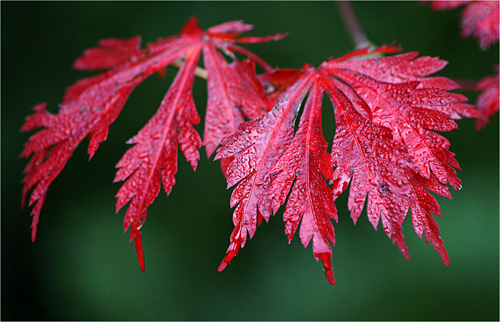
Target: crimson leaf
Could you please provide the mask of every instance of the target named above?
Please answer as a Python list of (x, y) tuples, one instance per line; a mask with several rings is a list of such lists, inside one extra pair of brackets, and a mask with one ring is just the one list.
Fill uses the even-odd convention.
[[(431, 214), (440, 215), (439, 205), (426, 189), (449, 198), (448, 183), (455, 189), (461, 187), (455, 171), (458, 166), (453, 153), (448, 150), (449, 142), (434, 131), (449, 131), (457, 127), (453, 119), (482, 116), (471, 105), (465, 104), (465, 97), (447, 91), (458, 87), (453, 81), (442, 77), (425, 77), (442, 69), (447, 63), (437, 58), (419, 57), (416, 52), (381, 58), (366, 58), (367, 55), (393, 53), (397, 48), (384, 46), (376, 50), (361, 49), (323, 63), (317, 70), (307, 65), (292, 78), (291, 86), (283, 92), (273, 110), (257, 119), (242, 124), (236, 133), (222, 140), (215, 159), (233, 158), (227, 169), (228, 187), (236, 185), (231, 197), (231, 207), (237, 206), (233, 215), (234, 229), (230, 239), (230, 246), (218, 270), (223, 270), (246, 242), (248, 234), (252, 238), (262, 218), (267, 221), (283, 204), (287, 203), (284, 214), (285, 231), (290, 241), (300, 223), (300, 237), (305, 247), (312, 238), (314, 258), (322, 260), (328, 282), (334, 283), (332, 267), (330, 260), (332, 253), (329, 243), (334, 243), (334, 231), (330, 218), (338, 220), (334, 200), (350, 185), (348, 208), (354, 221), (358, 219), (368, 197), (367, 213), (369, 220), (376, 229), (381, 218), (384, 233), (395, 242), (405, 258), (410, 259), (402, 231), (402, 224), (410, 207), (415, 231), (422, 238), (424, 230), (427, 244), (431, 241), (447, 266), (449, 261), (436, 223)], [(324, 90), (328, 95), (335, 109), (336, 129), (331, 158), (325, 153), (327, 147), (321, 132), (321, 103)], [(309, 93), (296, 133), (294, 133), (295, 121), (302, 102)], [(325, 183), (331, 178), (332, 189)], [(267, 72), (275, 74), (280, 70)]]
[(479, 39), (479, 44), (482, 49), (486, 49), (489, 45), (499, 41), (499, 2), (497, 1), (478, 0), (474, 1), (470, 0), (449, 0), (445, 1), (441, 0), (433, 0), (430, 7), (435, 10), (446, 10), (455, 8), (465, 4), (465, 8), (462, 13), (462, 37), (474, 36)]
[[(69, 87), (57, 115), (47, 112), (43, 103), (35, 106), (35, 114), (28, 116), (21, 130), (25, 131), (43, 128), (29, 138), (21, 155), (31, 158), (24, 171), (23, 204), (29, 190), (34, 187), (29, 203), (33, 206), (32, 237), (34, 241), (40, 213), (50, 185), (63, 168), (75, 149), (86, 136), (90, 136), (88, 152), (91, 159), (101, 143), (106, 140), (109, 128), (117, 117), (132, 91), (136, 86), (153, 73), (163, 74), (166, 67), (176, 62), (183, 65), (163, 99), (157, 112), (129, 143), (135, 145), (127, 151), (117, 165), (118, 170), (114, 181), (125, 181), (117, 194), (117, 211), (130, 201), (124, 220), (125, 231), (130, 227), (130, 240), (134, 239), (141, 269), (145, 270), (140, 229), (145, 220), (147, 209), (159, 193), (161, 182), (168, 195), (175, 182), (174, 176), (177, 170), (177, 144), (194, 170), (199, 158), (200, 137), (193, 127), (200, 122), (192, 97), (193, 81), (200, 55), (204, 53), (208, 77), (209, 99), (204, 143), (210, 156), (222, 137), (232, 133), (245, 118), (254, 118), (269, 110), (273, 103), (265, 96), (263, 85), (256, 79), (254, 61), (266, 69), (271, 69), (262, 59), (236, 44), (265, 42), (284, 38), (283, 33), (262, 37), (239, 37), (241, 33), (251, 30), (252, 26), (239, 21), (228, 22), (202, 31), (195, 18), (191, 18), (178, 35), (157, 40), (141, 50), (139, 36), (124, 40), (116, 39), (101, 40), (98, 47), (88, 49), (74, 64), (75, 68), (88, 70), (106, 68), (104, 73), (81, 80)], [(239, 62), (233, 53), (245, 54), (251, 61)], [(229, 66), (219, 49), (231, 57), (233, 63)]]
[(484, 113), (485, 117), (484, 119), (479, 119), (476, 123), (476, 129), (479, 130), (483, 128), (489, 121), (490, 118), (499, 111), (499, 97), (500, 93), (499, 70), (499, 65), (496, 65), (495, 67), (497, 74), (485, 77), (478, 83), (477, 88), (482, 91), (477, 100), (477, 108)]

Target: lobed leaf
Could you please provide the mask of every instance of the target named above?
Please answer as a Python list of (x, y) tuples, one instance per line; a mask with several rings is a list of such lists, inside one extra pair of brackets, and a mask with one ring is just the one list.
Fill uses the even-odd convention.
[[(118, 162), (115, 182), (124, 181), (116, 195), (116, 211), (129, 204), (124, 219), (124, 231), (130, 230), (130, 242), (134, 241), (140, 267), (145, 269), (141, 230), (148, 208), (158, 195), (162, 185), (168, 196), (174, 187), (177, 169), (178, 145), (191, 167), (196, 170), (202, 140), (194, 128), (200, 120), (192, 95), (195, 72), (202, 54), (207, 74), (208, 99), (203, 141), (208, 157), (216, 150), (215, 160), (219, 160), (229, 188), (235, 186), (231, 198), (234, 228), (226, 254), (218, 269), (222, 271), (246, 244), (247, 236), (253, 237), (263, 218), (266, 222), (284, 205), (285, 232), (290, 243), (298, 228), (302, 244), (307, 247), (311, 241), (314, 257), (322, 261), (329, 284), (335, 283), (331, 260), (335, 234), (331, 219), (339, 221), (334, 201), (349, 187), (348, 208), (355, 224), (366, 206), (368, 219), (376, 230), (381, 221), (384, 232), (408, 260), (409, 255), (402, 231), (402, 225), (410, 208), (415, 232), (438, 252), (446, 265), (450, 262), (433, 215), (440, 216), (440, 206), (430, 192), (451, 198), (448, 185), (457, 190), (462, 184), (455, 172), (459, 165), (449, 148), (450, 142), (438, 133), (457, 129), (456, 119), (471, 117), (484, 121), (483, 112), (466, 103), (466, 97), (448, 91), (458, 88), (456, 83), (446, 78), (432, 75), (444, 68), (447, 62), (435, 57), (419, 57), (416, 52), (382, 57), (400, 50), (395, 46), (383, 46), (377, 49), (362, 48), (335, 59), (330, 59), (316, 69), (306, 64), (300, 69), (274, 69), (256, 55), (239, 45), (283, 39), (285, 33), (261, 37), (239, 37), (254, 27), (239, 21), (230, 21), (203, 31), (193, 16), (182, 28), (178, 35), (157, 40), (141, 50), (139, 37), (101, 40), (98, 47), (88, 49), (75, 61), (74, 68), (87, 70), (106, 69), (103, 73), (80, 80), (68, 88), (57, 115), (47, 112), (45, 103), (34, 106), (35, 113), (27, 117), (22, 132), (42, 128), (30, 137), (21, 155), (30, 159), (24, 171), (23, 205), (29, 190), (33, 189), (29, 202), (33, 206), (32, 237), (34, 241), (40, 212), (51, 184), (84, 138), (89, 137), (88, 153), (91, 159), (135, 87), (153, 73), (163, 74), (166, 67), (175, 62), (183, 64), (155, 114), (128, 143), (133, 145)], [(325, 91), (333, 105), (336, 125), (331, 154), (322, 133), (322, 102)], [(496, 92), (496, 112), (498, 108), (498, 79), (485, 79), (480, 86), (487, 91), (480, 98), (487, 107), (479, 107), (490, 116), (495, 110), (493, 97)], [(256, 76), (255, 64), (259, 64), (266, 72)], [(249, 59), (239, 62), (235, 54), (244, 54)]]
[(327, 144), (321, 131), (321, 113), (323, 93), (318, 76), (314, 81), (297, 130), (293, 139), (282, 157), (276, 162), (271, 171), (274, 178), (269, 192), (273, 201), (273, 212), (276, 213), (279, 207), (285, 203), (286, 196), (290, 193), (283, 217), (285, 223), (285, 231), (290, 243), (300, 223), (300, 237), (303, 244), (306, 248), (312, 238), (313, 242), (313, 253), (317, 260), (321, 259), (325, 268), (325, 275), (330, 284), (334, 285), (334, 279), (330, 261), (332, 252), (329, 242), (335, 245), (335, 238), (334, 229), (330, 219), (338, 220), (336, 208), (332, 201), (330, 188), (324, 180), (332, 178), (331, 156), (326, 152)]
[(499, 105), (500, 87), (498, 69), (498, 65), (495, 66), (497, 74), (485, 77), (481, 80), (477, 86), (479, 90), (483, 90), (477, 99), (477, 106), (478, 110), (484, 113), (485, 117), (483, 118), (478, 118), (476, 125), (476, 130), (481, 130), (489, 121), (489, 119), (499, 111)]
[(473, 36), (479, 39), (479, 45), (481, 49), (485, 49), (490, 46), (490, 45), (499, 41), (499, 2), (495, 1), (479, 0), (475, 1), (467, 0), (453, 0), (449, 1), (435, 0), (431, 2), (431, 8), (434, 10), (449, 10), (464, 5), (465, 7), (462, 12), (462, 19), (461, 23), (462, 29), (462, 37), (466, 37)]
[[(403, 68), (386, 68), (393, 63), (397, 66), (408, 65), (418, 60), (412, 60), (416, 55), (403, 54), (393, 57), (369, 59), (365, 62), (361, 60), (342, 62), (329, 62), (324, 65), (326, 69), (355, 90), (370, 109), (375, 123), (391, 129), (395, 139), (403, 143), (418, 166), (421, 175), (429, 179), (431, 169), (442, 183), (449, 183), (456, 189), (460, 187), (460, 182), (453, 167), (458, 168), (458, 164), (454, 158), (454, 154), (448, 151), (449, 143), (445, 138), (437, 134), (431, 130), (450, 131), (458, 126), (449, 118), (472, 117), (479, 117), (480, 113), (470, 105), (463, 102), (467, 99), (460, 95), (447, 92), (448, 86), (447, 82), (442, 83), (446, 88), (434, 87), (429, 87), (425, 81), (421, 81), (420, 75), (428, 75), (429, 71), (439, 70), (444, 65), (438, 59), (426, 58), (412, 65), (419, 66), (414, 74), (409, 68), (402, 72)], [(427, 68), (420, 66), (425, 62), (431, 66)], [(388, 76), (381, 72), (385, 70)]]
[(261, 83), (257, 81), (254, 69), (254, 64), (237, 61), (230, 65), (218, 51), (214, 45), (208, 44), (204, 49), (204, 64), (208, 74), (207, 85), (208, 98), (204, 134), (204, 144), (208, 157), (213, 153), (219, 144), (221, 139), (235, 132), (238, 126), (246, 119), (255, 119), (272, 108), (272, 103), (264, 93), (264, 89)]
[[(128, 143), (137, 145), (127, 151), (117, 165), (118, 170), (114, 182), (126, 180), (116, 195), (117, 200), (116, 204), (117, 212), (130, 201), (124, 220), (125, 232), (132, 223), (133, 227), (130, 232), (131, 239), (140, 237), (138, 230), (143, 224), (146, 218), (147, 209), (157, 196), (160, 189), (160, 180), (168, 195), (176, 181), (174, 177), (177, 171), (177, 145), (179, 144), (186, 158), (194, 170), (199, 159), (198, 149), (201, 145), (201, 139), (192, 126), (198, 124), (200, 120), (191, 94), (195, 68), (199, 59), (200, 50), (193, 49), (189, 54), (162, 102), (157, 112), (135, 137), (131, 139)], [(140, 254), (139, 261), (143, 264), (141, 243), (136, 240), (136, 252)]]
[[(88, 152), (91, 159), (101, 143), (106, 140), (109, 128), (119, 114), (133, 89), (146, 78), (154, 73), (164, 74), (166, 67), (174, 62), (184, 63), (154, 116), (138, 134), (127, 143), (136, 144), (127, 151), (118, 164), (115, 181), (125, 181), (117, 194), (117, 211), (130, 201), (124, 220), (125, 231), (130, 227), (130, 241), (134, 240), (140, 266), (144, 271), (144, 262), (140, 229), (145, 221), (147, 207), (154, 201), (160, 190), (160, 180), (168, 195), (175, 183), (174, 176), (177, 170), (177, 144), (194, 170), (199, 158), (200, 137), (192, 126), (200, 122), (192, 97), (193, 75), (203, 51), (209, 74), (208, 82), (210, 101), (205, 142), (210, 153), (216, 148), (223, 136), (233, 133), (244, 118), (254, 118), (269, 110), (273, 103), (265, 95), (263, 86), (256, 77), (254, 61), (265, 67), (270, 68), (260, 57), (234, 44), (241, 39), (241, 43), (255, 43), (281, 39), (284, 35), (278, 34), (265, 37), (239, 38), (240, 33), (251, 30), (252, 26), (239, 22), (231, 22), (215, 26), (204, 32), (193, 16), (182, 28), (179, 35), (160, 39), (140, 50), (140, 37), (125, 39), (104, 39), (99, 42), (99, 46), (87, 50), (76, 61), (73, 67), (79, 69), (108, 69), (101, 74), (80, 80), (67, 89), (58, 114), (51, 114), (45, 110), (45, 104), (35, 105), (35, 113), (27, 118), (21, 130), (25, 131), (43, 128), (28, 139), (21, 156), (31, 158), (24, 171), (23, 205), (29, 189), (34, 188), (30, 200), (30, 205), (35, 204), (33, 209), (32, 236), (34, 240), (40, 212), (50, 185), (60, 172), (80, 142), (86, 137), (90, 137)], [(234, 52), (247, 54), (252, 61), (243, 63), (235, 58)], [(233, 59), (233, 63), (228, 65), (219, 50)], [(225, 119), (228, 110), (233, 116)], [(212, 127), (219, 122), (223, 123), (217, 128)]]
[(230, 239), (231, 243), (227, 250), (227, 254), (219, 267), (219, 271), (223, 270), (246, 242), (247, 232), (252, 239), (257, 227), (257, 222), (264, 218), (267, 222), (273, 213), (272, 199), (268, 192), (271, 186), (271, 176), (273, 167), (286, 150), (293, 136), (293, 130), (294, 122), (302, 100), (305, 96), (310, 86), (311, 79), (310, 74), (306, 72), (300, 79), (281, 96), (281, 100), (271, 111), (257, 119), (241, 124), (236, 133), (223, 139), (214, 160), (232, 157), (233, 159), (227, 169), (227, 177), (228, 187), (238, 184), (231, 196), (231, 207), (237, 206), (233, 215), (233, 222), (235, 226)]
[[(334, 201), (349, 187), (348, 208), (355, 224), (366, 204), (368, 219), (375, 229), (381, 224), (386, 235), (393, 240), (405, 258), (410, 258), (404, 238), (402, 225), (410, 208), (415, 231), (420, 238), (424, 236), (427, 243), (431, 242), (445, 264), (450, 264), (434, 215), (440, 216), (440, 207), (429, 191), (451, 199), (448, 184), (457, 189), (461, 185), (454, 168), (460, 168), (449, 148), (449, 142), (435, 131), (450, 131), (458, 127), (453, 119), (482, 116), (472, 106), (465, 103), (465, 97), (448, 91), (457, 87), (456, 83), (446, 78), (429, 76), (443, 68), (447, 63), (437, 58), (417, 57), (419, 53), (410, 53), (387, 57), (365, 58), (376, 54), (393, 53), (397, 47), (385, 46), (375, 50), (361, 49), (324, 63), (317, 69), (306, 65), (300, 70), (269, 70), (260, 77), (269, 93), (279, 98), (274, 109), (257, 119), (242, 123), (236, 133), (222, 140), (215, 159), (225, 159), (228, 163), (226, 176), (228, 187), (236, 185), (231, 197), (231, 207), (236, 207), (232, 217), (235, 227), (230, 238), (230, 245), (218, 270), (223, 270), (246, 242), (248, 233), (252, 238), (262, 219), (268, 220), (286, 202), (284, 215), (285, 231), (290, 242), (300, 224), (300, 236), (304, 247), (313, 239), (313, 252), (317, 260), (322, 259), (328, 281), (334, 284), (331, 260), (332, 251), (329, 243), (334, 244), (335, 236), (331, 219), (338, 220)], [(332, 146), (331, 158), (326, 152), (327, 146), (321, 132), (321, 104), (324, 90), (328, 95), (335, 109), (336, 131)], [(304, 107), (296, 133), (294, 123), (300, 107), (307, 93), (309, 97)], [(325, 180), (331, 180), (331, 188)]]
[(77, 59), (73, 65), (73, 68), (83, 70), (91, 70), (112, 68), (123, 63), (127, 62), (135, 57), (142, 55), (142, 52), (140, 46), (141, 39), (138, 35), (129, 39), (114, 39), (114, 38), (99, 40), (99, 46), (85, 50), (83, 55)]
[(402, 231), (402, 225), (409, 207), (401, 200), (409, 197), (409, 188), (403, 178), (405, 168), (409, 167), (409, 157), (403, 145), (394, 140), (390, 130), (373, 123), (371, 119), (363, 118), (356, 110), (351, 102), (342, 90), (346, 91), (353, 90), (342, 86), (332, 79), (327, 78), (325, 82), (326, 90), (335, 109), (336, 130), (332, 148), (332, 154), (333, 162), (336, 166), (333, 176), (333, 197), (334, 201), (350, 184), (348, 206), (355, 224), (360, 216), (367, 197), (368, 197), (367, 213), (369, 221), (376, 230), (381, 218), (384, 231), (389, 238), (393, 238), (402, 254), (409, 260), (409, 255)]

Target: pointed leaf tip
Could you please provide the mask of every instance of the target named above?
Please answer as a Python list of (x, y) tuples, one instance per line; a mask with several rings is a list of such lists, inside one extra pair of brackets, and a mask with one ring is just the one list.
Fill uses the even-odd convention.
[(185, 23), (183, 27), (181, 29), (180, 35), (182, 36), (189, 35), (193, 35), (198, 34), (203, 32), (203, 31), (199, 24), (196, 16), (191, 16), (187, 23)]
[(142, 251), (137, 254), (138, 255), (138, 259), (140, 268), (144, 273), (145, 271), (145, 261), (143, 252)]
[(135, 251), (136, 252), (138, 257), (139, 265), (142, 271), (145, 272), (145, 260), (143, 250), (142, 239), (141, 234), (140, 227), (142, 224), (142, 222), (139, 226), (138, 223), (134, 222), (131, 228), (130, 233), (130, 240), (131, 242), (133, 238), (134, 239)]
[(400, 251), (406, 260), (410, 261), (410, 255), (408, 249), (406, 248), (406, 244), (405, 247), (400, 249)]
[(240, 244), (231, 243), (225, 256), (223, 260), (219, 266), (218, 269), (219, 272), (222, 272), (227, 266), (231, 261), (237, 254), (240, 247)]
[(283, 33), (278, 33), (266, 36), (263, 36), (259, 37), (255, 36), (243, 37), (235, 40), (236, 43), (246, 44), (250, 44), (261, 43), (272, 41), (278, 41), (286, 37), (290, 33), (287, 32)]
[(335, 285), (334, 274), (332, 269), (328, 269), (330, 270), (325, 270), (324, 274), (328, 281), (331, 286)]
[(228, 251), (228, 252), (221, 263), (218, 268), (218, 271), (221, 272), (226, 268), (229, 263), (230, 265), (230, 263), (232, 259), (235, 255), (235, 252), (233, 251)]
[(36, 236), (36, 227), (33, 227), (32, 229), (31, 238), (33, 243), (35, 242)]
[(224, 260), (223, 260), (219, 266), (218, 269), (219, 272), (221, 272), (226, 268), (229, 263)]
[(445, 266), (449, 266), (450, 265), (450, 261), (447, 255), (445, 254), (446, 255), (442, 255), (442, 259), (445, 265)]
[(317, 259), (320, 258), (324, 266), (324, 273), (330, 285), (335, 285), (334, 274), (332, 269), (331, 258), (331, 253), (314, 253), (314, 255)]

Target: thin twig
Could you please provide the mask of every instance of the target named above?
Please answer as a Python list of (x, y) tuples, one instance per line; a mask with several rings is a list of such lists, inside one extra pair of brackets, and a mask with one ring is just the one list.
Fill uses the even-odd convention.
[[(195, 70), (195, 76), (196, 76), (202, 79), (207, 80), (207, 73), (206, 69), (200, 68), (202, 67), (197, 66)], [(181, 59), (179, 59), (175, 61), (170, 65), (172, 66), (180, 69), (184, 63), (185, 62)]]
[(355, 13), (352, 5), (350, 1), (337, 1), (338, 5), (340, 9), (344, 22), (351, 36), (356, 48), (366, 47), (371, 45), (370, 41), (367, 38), (360, 25)]
[(461, 87), (458, 89), (465, 91), (479, 91), (482, 89), (478, 88), (478, 86), (479, 80), (465, 79), (452, 79)]

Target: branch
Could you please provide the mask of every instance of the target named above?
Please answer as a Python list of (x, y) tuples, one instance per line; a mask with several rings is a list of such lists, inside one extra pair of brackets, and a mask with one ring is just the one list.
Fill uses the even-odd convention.
[[(205, 80), (207, 80), (207, 71), (204, 69), (198, 66), (197, 66), (195, 70), (195, 76)], [(180, 59), (175, 61), (170, 65), (172, 66), (180, 69), (184, 63), (184, 60)]]
[(368, 46), (372, 46), (370, 42), (367, 38), (360, 25), (355, 13), (352, 5), (350, 1), (338, 1), (337, 3), (339, 7), (345, 24), (351, 36), (356, 48), (360, 48)]
[(481, 80), (462, 79), (452, 79), (461, 87), (458, 89), (465, 91), (479, 91), (482, 89), (478, 88), (478, 84), (480, 81)]

